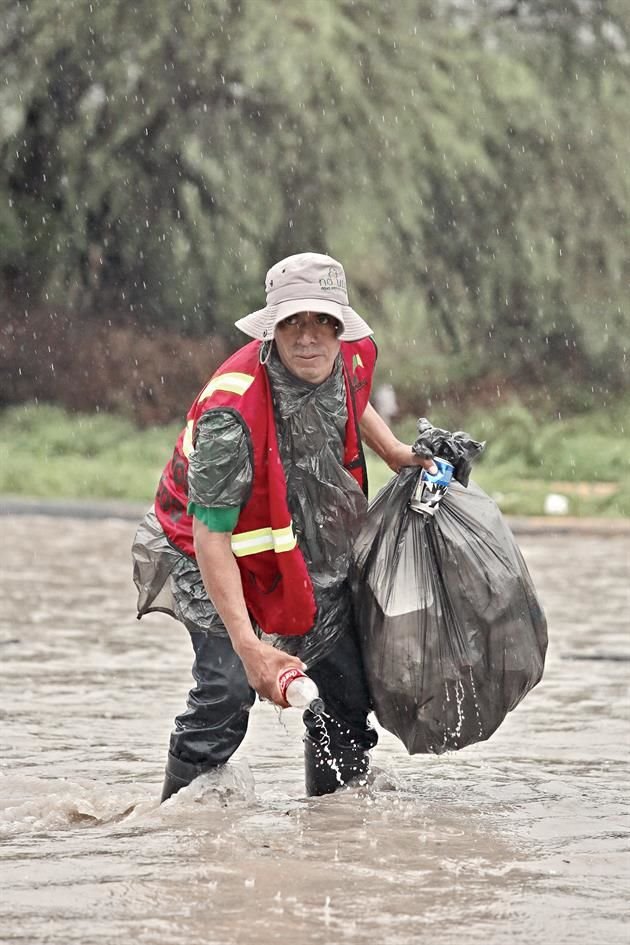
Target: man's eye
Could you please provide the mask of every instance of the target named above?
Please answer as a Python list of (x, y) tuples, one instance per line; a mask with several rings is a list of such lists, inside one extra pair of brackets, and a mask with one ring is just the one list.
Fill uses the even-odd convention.
[(283, 324), (293, 327), (297, 325), (298, 321), (297, 316), (290, 316), (283, 320)]
[(331, 319), (329, 315), (324, 314), (320, 314), (317, 316), (317, 320), (320, 325), (327, 325), (330, 323)]

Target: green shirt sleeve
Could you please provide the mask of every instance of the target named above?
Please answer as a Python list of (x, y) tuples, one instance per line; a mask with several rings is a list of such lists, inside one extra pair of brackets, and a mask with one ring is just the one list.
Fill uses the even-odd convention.
[(187, 510), (189, 515), (192, 515), (200, 521), (212, 532), (232, 532), (238, 520), (240, 508), (207, 508), (199, 505), (193, 502), (189, 502)]
[(188, 513), (204, 523), (209, 530), (215, 532), (232, 532), (236, 524), (242, 507), (250, 493), (253, 477), (249, 438), (241, 422), (232, 412), (214, 408), (202, 416), (196, 426), (194, 448), (189, 457), (188, 480)]

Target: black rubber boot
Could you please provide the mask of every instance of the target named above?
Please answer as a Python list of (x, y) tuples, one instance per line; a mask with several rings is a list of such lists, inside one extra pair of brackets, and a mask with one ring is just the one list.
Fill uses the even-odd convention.
[(305, 782), (307, 796), (318, 796), (333, 793), (339, 788), (356, 780), (364, 778), (368, 773), (370, 761), (369, 753), (357, 746), (345, 746), (331, 745), (329, 749), (308, 735), (304, 737)]
[(160, 803), (165, 801), (184, 787), (188, 786), (195, 778), (216, 766), (202, 766), (187, 762), (177, 758), (173, 754), (169, 753), (165, 770), (165, 776)]

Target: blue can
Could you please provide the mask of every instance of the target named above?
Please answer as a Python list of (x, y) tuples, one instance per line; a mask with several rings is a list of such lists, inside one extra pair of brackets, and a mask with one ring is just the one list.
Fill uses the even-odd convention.
[(410, 503), (411, 508), (429, 515), (434, 515), (437, 508), (453, 477), (454, 467), (449, 461), (439, 457), (434, 457), (434, 462), (438, 469), (436, 474), (429, 473), (427, 469), (422, 469), (417, 486), (412, 496)]

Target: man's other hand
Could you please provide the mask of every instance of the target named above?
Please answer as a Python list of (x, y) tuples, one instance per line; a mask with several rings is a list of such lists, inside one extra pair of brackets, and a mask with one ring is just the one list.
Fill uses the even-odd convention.
[(300, 660), (279, 650), (253, 636), (245, 645), (240, 646), (237, 652), (243, 664), (249, 683), (262, 699), (267, 699), (282, 708), (288, 708), (288, 703), (282, 697), (278, 684), (278, 679), (283, 671), (290, 668), (305, 670), (305, 664)]

